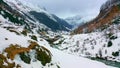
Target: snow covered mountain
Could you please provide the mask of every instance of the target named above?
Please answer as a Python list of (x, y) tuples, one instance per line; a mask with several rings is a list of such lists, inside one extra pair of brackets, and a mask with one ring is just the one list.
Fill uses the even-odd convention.
[(96, 18), (89, 22), (83, 25), (79, 26), (80, 27), (76, 29), (75, 32), (76, 33), (82, 33), (87, 32), (88, 33), (89, 32), (98, 31), (99, 28), (99, 32), (100, 31), (106, 27), (114, 23), (111, 22), (116, 18), (120, 16), (120, 0), (108, 0), (106, 3), (101, 6), (100, 12), (98, 16)]
[[(21, 12), (18, 14), (20, 15), (20, 13), (24, 16), (25, 17), (28, 19), (32, 20), (34, 24), (35, 22), (36, 24), (36, 22), (41, 24), (47, 27), (47, 28), (53, 30), (51, 31), (56, 31), (60, 30), (61, 32), (61, 30), (66, 31), (68, 31), (72, 28), (71, 25), (70, 25), (65, 21), (61, 20), (63, 19), (57, 18), (56, 20), (56, 17), (52, 14), (51, 14), (44, 10), (36, 6), (37, 7), (34, 7), (30, 5), (30, 7), (27, 6), (29, 6), (29, 2), (28, 5), (24, 4), (21, 0), (21, 3), (20, 0), (15, 0), (11, 1), (9, 0), (5, 0), (8, 5), (10, 5), (11, 8), (12, 6), (12, 10), (13, 8), (16, 12)], [(65, 23), (66, 23), (66, 25), (62, 24)]]
[(75, 16), (73, 17), (69, 17), (65, 19), (68, 23), (72, 25), (74, 28), (77, 27), (82, 23), (83, 23), (83, 20), (80, 19), (83, 19), (79, 16)]
[(80, 15), (76, 15), (76, 16), (66, 18), (65, 20), (74, 27), (72, 28), (74, 29), (78, 28), (78, 27), (83, 25), (93, 19), (95, 18), (91, 16), (87, 16), (81, 17)]
[[(48, 26), (41, 22), (35, 17), (37, 16), (31, 16), (36, 14), (30, 14), (29, 12), (34, 10), (34, 12), (44, 16), (40, 18), (46, 18), (46, 17), (55, 22), (55, 21), (59, 21), (64, 22), (62, 25), (68, 25), (62, 20), (57, 17), (53, 16), (52, 16), (45, 11), (40, 9), (41, 10), (36, 10), (36, 8), (34, 8), (34, 9), (27, 6), (23, 6), (22, 3), (17, 0), (0, 0), (0, 68), (80, 68), (78, 67), (86, 68), (90, 68), (88, 67), (95, 68), (112, 68), (114, 67), (110, 67), (102, 63), (81, 57), (73, 56), (75, 55), (68, 54), (56, 49), (52, 48), (50, 44), (46, 39), (53, 38), (60, 33), (55, 33), (49, 30)], [(63, 27), (61, 26), (62, 28), (63, 31)], [(45, 14), (42, 14), (43, 13)], [(67, 28), (68, 30), (68, 27)]]
[(58, 49), (67, 53), (75, 55), (81, 57), (81, 56), (95, 60), (100, 61), (108, 65), (114, 66), (119, 68), (120, 67), (119, 63), (120, 65), (120, 41), (119, 43), (120, 39), (120, 17), (118, 17), (111, 23), (115, 23), (103, 29), (103, 31), (93, 32), (84, 34), (83, 32), (83, 34), (71, 35), (72, 36), (68, 35), (70, 36), (66, 35), (63, 35), (63, 38), (60, 39), (54, 42), (54, 46), (52, 47), (58, 48)]
[[(73, 35), (63, 35), (63, 38), (58, 39), (58, 40), (53, 43), (53, 47), (54, 47), (58, 49), (67, 53), (75, 55), (81, 57), (81, 56), (84, 57), (88, 58), (105, 63), (107, 65), (113, 66), (119, 68), (120, 68), (120, 41), (120, 15), (120, 0), (109, 0), (104, 4), (102, 5), (100, 13), (97, 18), (96, 18), (88, 23), (85, 24), (80, 26), (75, 33), (73, 31)], [(77, 33), (76, 35), (74, 34)], [(78, 34), (81, 33), (83, 34)]]

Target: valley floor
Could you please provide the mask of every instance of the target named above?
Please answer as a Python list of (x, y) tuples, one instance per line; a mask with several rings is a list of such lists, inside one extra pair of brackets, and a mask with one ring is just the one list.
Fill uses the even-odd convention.
[(52, 49), (51, 52), (52, 52), (54, 57), (60, 62), (60, 67), (63, 68), (113, 68), (115, 67), (111, 67), (104, 64), (100, 62), (95, 61), (85, 58), (76, 56), (69, 54), (63, 52), (55, 49)]

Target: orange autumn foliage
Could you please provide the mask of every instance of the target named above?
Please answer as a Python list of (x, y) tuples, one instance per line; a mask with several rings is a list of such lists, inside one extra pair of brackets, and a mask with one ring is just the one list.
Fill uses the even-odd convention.
[(12, 61), (14, 59), (15, 55), (26, 52), (27, 52), (31, 51), (29, 50), (35, 48), (35, 46), (39, 45), (35, 42), (31, 42), (31, 43), (27, 48), (23, 47), (20, 47), (20, 46), (16, 44), (16, 45), (11, 44), (8, 48), (5, 49), (5, 52), (7, 52), (7, 57), (11, 59)]
[[(16, 67), (14, 62), (12, 63), (11, 63), (7, 61), (7, 57), (6, 57), (2, 54), (0, 54), (0, 68), (15, 68), (13, 67), (19, 68), (17, 67)], [(4, 65), (5, 62), (7, 65)], [(20, 67), (20, 66), (19, 65), (19, 67)]]

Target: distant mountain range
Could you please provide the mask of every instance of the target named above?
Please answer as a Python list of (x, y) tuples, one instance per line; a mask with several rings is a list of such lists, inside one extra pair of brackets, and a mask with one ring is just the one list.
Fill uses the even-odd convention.
[(65, 20), (75, 28), (77, 27), (84, 22), (82, 19), (82, 17), (78, 15), (78, 16), (69, 17), (65, 19)]
[(94, 18), (93, 16), (83, 16), (77, 15), (75, 16), (66, 18), (65, 20), (71, 25), (73, 26), (73, 30), (86, 23)]

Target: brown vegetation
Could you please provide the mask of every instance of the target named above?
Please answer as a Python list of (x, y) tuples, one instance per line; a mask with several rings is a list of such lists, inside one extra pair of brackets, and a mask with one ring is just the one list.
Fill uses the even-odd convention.
[(18, 35), (20, 35), (19, 32), (18, 32), (15, 30), (11, 29), (8, 31), (13, 32)]
[[(20, 56), (21, 60), (25, 62), (26, 63), (30, 64), (31, 60), (30, 56), (29, 55), (29, 51), (31, 50), (35, 50), (36, 51), (35, 55), (36, 54), (35, 58), (40, 61), (41, 61), (42, 64), (45, 65), (48, 63), (50, 63), (52, 57), (50, 56), (52, 55), (50, 51), (46, 48), (42, 46), (38, 46), (40, 45), (36, 42), (30, 41), (29, 40), (30, 44), (28, 47), (22, 47), (19, 45), (18, 44), (14, 45), (12, 44), (3, 51), (7, 53), (7, 54), (6, 58), (5, 56), (1, 56), (0, 58), (5, 59), (4, 60), (3, 62), (2, 60), (1, 64), (5, 61), (7, 63), (8, 63), (7, 58), (13, 60), (14, 60), (15, 56), (18, 55)], [(9, 62), (9, 65), (14, 65), (15, 66), (15, 62), (14, 64), (10, 64)], [(20, 65), (18, 65), (15, 67), (20, 67)], [(9, 67), (12, 68), (14, 67)], [(1, 61), (1, 59), (0, 60)]]
[(36, 46), (38, 46), (38, 43), (34, 42), (30, 42), (32, 43), (27, 47), (30, 49), (35, 49)]
[[(0, 68), (15, 68), (20, 68), (21, 66), (19, 64), (19, 67), (18, 66), (17, 64), (17, 67), (16, 67), (14, 62), (12, 63), (11, 63), (7, 61), (7, 57), (6, 57), (2, 54), (0, 54)], [(5, 62), (7, 65), (4, 65)]]
[(7, 57), (11, 59), (12, 61), (14, 59), (15, 55), (26, 52), (29, 52), (31, 50), (29, 49), (34, 49), (36, 45), (37, 46), (39, 45), (35, 42), (31, 42), (31, 44), (27, 47), (29, 48), (21, 47), (17, 44), (15, 45), (11, 44), (8, 48), (5, 49), (5, 52), (7, 52)]
[(25, 36), (27, 36), (27, 32), (29, 32), (25, 29), (20, 33), (23, 34)]
[(16, 44), (16, 45), (11, 44), (8, 48), (5, 49), (5, 52), (7, 52), (7, 57), (11, 59), (12, 61), (14, 59), (15, 55), (21, 53), (30, 51), (29, 50), (29, 49), (24, 47), (20, 47), (20, 46)]
[[(14, 59), (15, 55), (26, 52), (28, 52), (32, 49), (36, 49), (34, 48), (39, 45), (38, 43), (34, 42), (29, 42), (31, 43), (27, 48), (23, 47), (21, 47), (21, 46), (17, 44), (15, 45), (11, 44), (8, 48), (5, 49), (5, 51), (7, 54), (7, 58), (8, 58), (12, 60)], [(42, 49), (50, 53), (50, 51), (44, 47), (42, 45), (41, 47)]]

